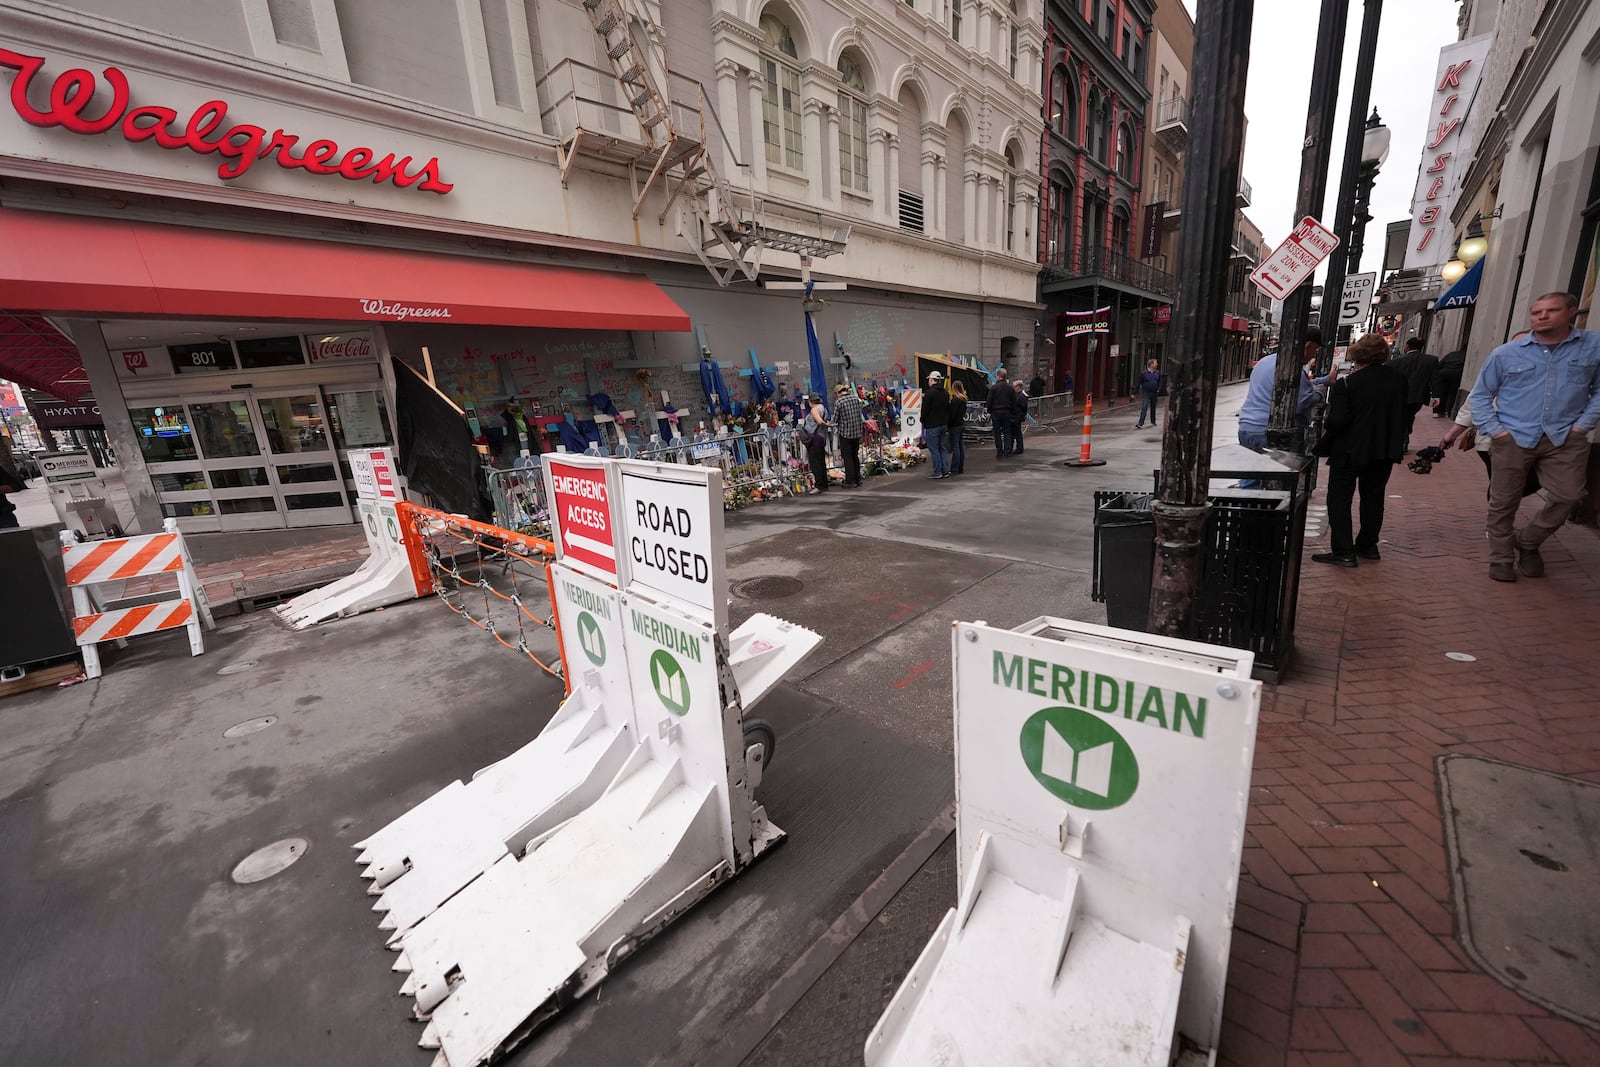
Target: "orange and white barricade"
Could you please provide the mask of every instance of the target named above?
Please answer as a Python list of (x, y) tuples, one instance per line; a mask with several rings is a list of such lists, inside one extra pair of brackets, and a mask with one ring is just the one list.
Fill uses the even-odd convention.
[(922, 389), (907, 389), (902, 391), (901, 400), (900, 429), (896, 437), (897, 443), (910, 444), (919, 442), (923, 429), (921, 416), (923, 393)]
[[(201, 625), (214, 629), (211, 613), (175, 519), (167, 519), (162, 533), (78, 543), (72, 533), (62, 533), (64, 569), (73, 604), (73, 629), (82, 653), (87, 677), (96, 678), (102, 674), (97, 645), (101, 642), (183, 627), (188, 629), (192, 656), (204, 653)], [(133, 606), (98, 609), (89, 588), (104, 583), (163, 574), (174, 574), (178, 587), (178, 598)]]

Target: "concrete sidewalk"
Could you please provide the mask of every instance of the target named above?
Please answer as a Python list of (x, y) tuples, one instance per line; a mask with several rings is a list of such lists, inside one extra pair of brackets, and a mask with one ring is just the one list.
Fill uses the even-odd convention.
[[(1525, 999), (1477, 966), (1464, 946), (1445, 847), (1436, 758), (1450, 753), (1477, 755), (1600, 783), (1600, 745), (1593, 643), (1600, 626), (1600, 535), (1569, 524), (1545, 548), (1549, 577), (1506, 585), (1489, 580), (1483, 531), (1485, 475), (1475, 456), (1452, 453), (1426, 477), (1397, 466), (1390, 483), (1381, 561), (1350, 570), (1311, 563), (1310, 554), (1326, 550), (1325, 519), (1308, 530), (1297, 633), (1298, 658), (1287, 683), (1267, 687), (1257, 748), (1219, 1060), (1239, 1067), (1477, 1063), (1600, 1063), (1600, 1034)], [(763, 1067), (859, 1062), (862, 1043), (957, 892), (952, 840), (915, 858), (897, 893), (869, 890), (817, 946), (830, 963), (792, 972), (789, 1001), (752, 1023), (758, 1043), (743, 1063)], [(1589, 974), (1600, 974), (1600, 946), (1567, 945), (1588, 958)], [(1594, 897), (1593, 884), (1572, 885), (1572, 908)], [(1429, 441), (1439, 423), (1419, 420), (1418, 441)], [(795, 999), (793, 981), (810, 982)], [(1323, 515), (1321, 489), (1312, 510)], [(1589, 850), (1600, 849), (1599, 826)]]

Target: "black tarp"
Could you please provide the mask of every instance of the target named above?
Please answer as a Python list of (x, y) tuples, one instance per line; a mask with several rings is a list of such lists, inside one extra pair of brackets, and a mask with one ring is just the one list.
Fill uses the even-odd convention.
[(400, 358), (392, 357), (396, 387), (396, 424), (399, 466), (411, 489), (429, 496), (440, 510), (482, 521), (490, 521), (492, 507), (484, 494), (480, 458), (465, 417)]

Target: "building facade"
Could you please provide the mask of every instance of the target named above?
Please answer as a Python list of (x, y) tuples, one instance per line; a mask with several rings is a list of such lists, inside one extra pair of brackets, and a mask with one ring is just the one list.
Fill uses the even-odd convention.
[(1146, 85), (1152, 38), (1153, 5), (1147, 0), (1052, 0), (1046, 6), (1043, 92), (1046, 128), (1040, 149), (1044, 179), (1038, 236), (1042, 314), (1039, 371), (1055, 390), (1064, 387), (1070, 375), (1076, 394), (1108, 399), (1131, 394), (1145, 348), (1156, 334), (1149, 309), (1171, 302), (1174, 292), (1172, 275), (1139, 258), (1138, 227), (1142, 209), (1141, 182), (1150, 92)]
[(956, 353), (1028, 366), (1034, 341), (1043, 26), (1029, 0), (838, 0), (834, 2), (490, 0), (395, 4), (371, 0), (232, 0), (195, 7), (167, 0), (0, 1), (0, 224), (7, 240), (83, 247), (81, 262), (17, 261), (0, 274), (0, 363), (0, 374), (99, 404), (143, 526), (172, 515), (196, 531), (350, 521), (352, 485), (337, 463), (340, 448), (394, 441), (391, 354), (429, 375), (485, 436), (499, 439), (509, 402), (550, 423), (590, 417), (609, 400), (649, 430), (653, 412), (671, 407), (691, 424), (709, 416), (697, 371), (704, 348), (724, 362), (731, 402), (746, 399), (752, 362), (797, 387), (810, 383), (800, 293), (766, 284), (798, 280), (804, 268), (837, 287), (815, 311), (830, 377), (896, 383), (915, 374), (915, 352)]
[(1474, 305), (1435, 312), (1430, 349), (1439, 353), (1465, 347), (1468, 359), (1462, 387), (1469, 389), (1490, 350), (1528, 327), (1527, 312), (1534, 299), (1547, 292), (1572, 291), (1580, 300), (1579, 326), (1595, 327), (1592, 310), (1600, 264), (1600, 8), (1579, 0), (1512, 0), (1500, 5), (1480, 1), (1462, 6), (1462, 39), (1493, 33), (1479, 89), (1479, 101), (1468, 117), (1466, 135), (1474, 150), (1449, 211), (1457, 236), (1466, 234), (1476, 219), (1487, 241)]

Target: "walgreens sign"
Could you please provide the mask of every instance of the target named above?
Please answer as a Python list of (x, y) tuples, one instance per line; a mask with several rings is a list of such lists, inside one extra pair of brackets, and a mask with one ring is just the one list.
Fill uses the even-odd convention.
[(443, 182), (437, 157), (415, 166), (412, 156), (382, 155), (367, 147), (343, 148), (333, 140), (315, 139), (300, 148), (300, 134), (243, 123), (230, 124), (227, 101), (207, 100), (182, 122), (176, 109), (160, 105), (132, 106), (130, 82), (121, 69), (107, 66), (103, 74), (108, 93), (102, 93), (95, 75), (79, 67), (58, 74), (46, 93), (41, 72), (46, 60), (0, 48), (0, 68), (17, 70), (10, 92), (10, 103), (22, 120), (39, 128), (61, 128), (84, 136), (117, 133), (132, 143), (151, 141), (163, 149), (218, 156), (217, 176), (227, 181), (243, 176), (259, 162), (270, 160), (281, 168), (424, 191), (442, 195), (451, 192), (454, 184)]

